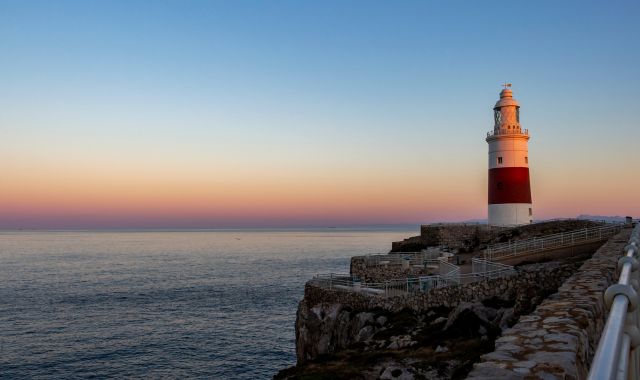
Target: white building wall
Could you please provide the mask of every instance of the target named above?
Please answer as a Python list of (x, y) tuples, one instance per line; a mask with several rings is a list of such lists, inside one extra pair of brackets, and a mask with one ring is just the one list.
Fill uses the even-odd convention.
[(532, 223), (533, 217), (530, 213), (532, 209), (532, 204), (512, 203), (505, 203), (503, 204), (489, 204), (488, 209), (488, 217), (490, 225), (505, 226), (513, 226)]
[[(488, 165), (489, 169), (504, 167), (528, 167), (528, 137), (515, 136), (505, 135), (489, 141), (489, 146)], [(502, 157), (502, 165), (498, 161), (498, 157)]]

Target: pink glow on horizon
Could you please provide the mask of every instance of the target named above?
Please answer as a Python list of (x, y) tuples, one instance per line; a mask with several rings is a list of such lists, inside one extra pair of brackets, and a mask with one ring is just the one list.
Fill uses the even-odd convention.
[[(294, 176), (238, 176), (206, 179), (182, 173), (167, 173), (165, 178), (148, 174), (137, 177), (125, 170), (119, 173), (113, 170), (95, 171), (69, 170), (61, 177), (36, 171), (13, 175), (21, 180), (2, 183), (0, 228), (35, 228), (200, 227), (327, 225), (340, 224), (393, 224), (482, 219), (486, 217), (486, 179), (480, 174), (466, 177), (432, 169), (430, 178), (415, 178), (409, 183), (400, 175), (388, 175), (384, 181), (370, 173), (349, 177), (324, 173), (314, 178), (299, 180)], [(533, 199), (537, 211), (536, 218), (571, 217), (581, 214), (618, 215), (638, 214), (640, 210), (630, 209), (627, 200), (633, 194), (627, 187), (613, 182), (578, 191), (578, 186), (552, 178), (553, 173), (540, 178), (535, 171), (532, 179)], [(619, 197), (601, 197), (606, 192), (616, 192)], [(549, 184), (563, 183), (566, 188)], [(446, 187), (436, 186), (441, 183), (448, 183)]]

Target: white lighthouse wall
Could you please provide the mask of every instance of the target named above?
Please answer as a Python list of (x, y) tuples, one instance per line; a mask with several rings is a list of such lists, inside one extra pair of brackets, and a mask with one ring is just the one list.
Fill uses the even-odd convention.
[[(528, 141), (524, 138), (517, 138), (513, 136), (504, 137), (489, 141), (489, 169), (504, 167), (528, 167)], [(499, 163), (498, 157), (502, 157), (502, 164)]]
[(507, 203), (505, 204), (489, 204), (488, 209), (488, 220), (491, 225), (500, 226), (513, 226), (532, 223), (533, 216), (528, 213), (532, 208), (532, 204), (514, 203)]

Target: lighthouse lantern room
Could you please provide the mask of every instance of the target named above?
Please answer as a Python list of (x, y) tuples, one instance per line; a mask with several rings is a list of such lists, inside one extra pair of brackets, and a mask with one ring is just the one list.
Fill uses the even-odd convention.
[(528, 148), (529, 135), (527, 130), (521, 128), (518, 102), (512, 96), (511, 84), (506, 84), (500, 94), (500, 100), (494, 105), (494, 130), (487, 133), (486, 140), (489, 146), (488, 209), (488, 225), (503, 226), (512, 226), (532, 223), (533, 215), (530, 186)]

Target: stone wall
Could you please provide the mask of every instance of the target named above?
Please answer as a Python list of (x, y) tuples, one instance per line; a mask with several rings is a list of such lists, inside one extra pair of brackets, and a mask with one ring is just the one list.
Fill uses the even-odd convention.
[(606, 243), (572, 276), (560, 287), (557, 293), (542, 302), (532, 314), (521, 318), (513, 328), (506, 330), (496, 342), (495, 351), (482, 356), (481, 362), (476, 364), (468, 379), (527, 379), (531, 378), (556, 379), (582, 379), (586, 377), (605, 322), (605, 310), (603, 295), (606, 288), (615, 282), (617, 262), (629, 238), (632, 229), (625, 229)]
[(556, 289), (574, 272), (575, 268), (565, 265), (561, 266), (553, 263), (534, 264), (516, 268), (516, 274), (508, 277), (485, 280), (463, 285), (429, 289), (427, 292), (386, 298), (359, 293), (351, 291), (320, 288), (308, 282), (305, 286), (304, 301), (311, 305), (336, 303), (346, 305), (356, 310), (365, 310), (379, 308), (394, 312), (407, 308), (414, 311), (423, 312), (431, 308), (442, 306), (451, 308), (456, 306), (461, 302), (476, 302), (495, 297), (501, 299), (513, 299), (531, 297)]
[(414, 266), (404, 267), (400, 264), (396, 263), (389, 263), (385, 265), (368, 265), (366, 256), (355, 256), (351, 258), (350, 267), (350, 274), (366, 282), (382, 282), (388, 280), (411, 277), (427, 276), (430, 275), (438, 274), (438, 269), (431, 268), (423, 266)]
[(502, 228), (492, 227), (482, 224), (431, 224), (431, 225), (421, 225), (421, 237), (424, 241), (436, 243), (432, 245), (444, 246), (448, 248), (452, 251), (469, 251), (481, 244), (481, 243), (489, 240), (494, 236), (496, 232), (503, 230)]
[(392, 242), (392, 247), (390, 253), (399, 252), (420, 252), (421, 250), (431, 246), (436, 246), (438, 245), (430, 244), (423, 240), (421, 236), (414, 236), (405, 239), (401, 241)]
[(494, 227), (490, 227), (485, 224), (440, 223), (437, 224), (421, 225), (420, 236), (412, 237), (399, 242), (392, 242), (392, 252), (409, 251), (416, 251), (428, 247), (442, 246), (447, 248), (452, 251), (468, 251), (479, 245), (482, 241), (486, 241), (492, 238), (497, 231), (503, 230), (502, 228)]

